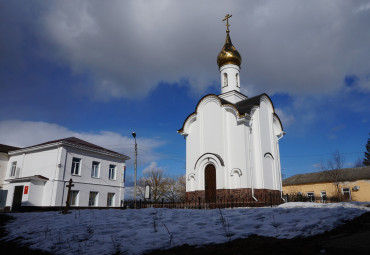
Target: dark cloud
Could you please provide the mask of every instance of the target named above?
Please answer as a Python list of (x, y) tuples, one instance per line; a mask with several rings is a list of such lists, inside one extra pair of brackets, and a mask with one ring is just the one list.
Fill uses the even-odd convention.
[(360, 87), (367, 92), (370, 88), (369, 76), (370, 42), (370, 9), (368, 1), (276, 1), (270, 0), (254, 2), (238, 1), (109, 1), (79, 1), (32, 1), (13, 3), (3, 1), (1, 33), (8, 35), (1, 39), (3, 61), (22, 62), (22, 51), (29, 42), (27, 34), (31, 34), (37, 45), (35, 51), (48, 60), (69, 67), (74, 73), (87, 73), (93, 82), (92, 86), (95, 93), (108, 99), (114, 97), (144, 97), (161, 82), (175, 83), (185, 79), (191, 84), (193, 91), (202, 92), (209, 86), (219, 81), (216, 58), (224, 42), (225, 28), (221, 20), (225, 13), (233, 14), (231, 21), (231, 35), (233, 42), (243, 57), (241, 78), (246, 90), (254, 93), (263, 92), (273, 93), (278, 92), (297, 94), (332, 92), (341, 87), (346, 76), (351, 75), (358, 77)]

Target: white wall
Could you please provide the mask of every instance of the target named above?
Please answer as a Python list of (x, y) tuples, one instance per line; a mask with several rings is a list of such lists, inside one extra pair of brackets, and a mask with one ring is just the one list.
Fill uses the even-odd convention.
[[(190, 122), (185, 123), (184, 133), (188, 134), (186, 137), (186, 163), (187, 191), (204, 190), (204, 170), (206, 165), (210, 163), (216, 166), (216, 185), (217, 189), (231, 189), (237, 187), (243, 188), (274, 189), (281, 189), (281, 181), (280, 162), (278, 148), (277, 137), (282, 131), (279, 125), (273, 123), (273, 107), (268, 98), (263, 96), (259, 106), (252, 110), (251, 114), (252, 122), (240, 120), (236, 119), (239, 117), (233, 108), (229, 106), (221, 106), (220, 101), (214, 96), (209, 96), (204, 98), (199, 102), (196, 113), (196, 117), (192, 117)], [(211, 154), (212, 153), (217, 154), (224, 160), (225, 166), (221, 166), (219, 159)], [(240, 174), (232, 174), (234, 169), (238, 169)], [(206, 153), (210, 153), (201, 158), (199, 158)]]
[(2, 188), (6, 175), (7, 170), (8, 160), (9, 158), (7, 153), (0, 152), (0, 188)]
[[(99, 192), (99, 201), (98, 206), (106, 206), (107, 202), (107, 192), (115, 193), (115, 206), (120, 206), (120, 200), (124, 199), (123, 175), (125, 163), (123, 159), (71, 147), (63, 146), (40, 150), (39, 151), (10, 156), (6, 174), (8, 179), (10, 175), (11, 162), (16, 161), (19, 169), (19, 177), (28, 177), (36, 175), (41, 175), (49, 179), (45, 182), (31, 181), (29, 188), (29, 194), (22, 197), (23, 205), (48, 206), (60, 206), (65, 205), (67, 190), (65, 187), (71, 177), (75, 186), (71, 189), (80, 190), (80, 206), (87, 206), (90, 191), (95, 191)], [(7, 202), (6, 206), (11, 206), (13, 200), (14, 186), (25, 185), (26, 181), (22, 183), (8, 183), (4, 186), (9, 190)], [(73, 157), (81, 158), (81, 175), (72, 175), (71, 170)], [(91, 177), (92, 161), (100, 162), (100, 173), (99, 178), (95, 178)], [(116, 180), (109, 180), (109, 164), (116, 165)]]

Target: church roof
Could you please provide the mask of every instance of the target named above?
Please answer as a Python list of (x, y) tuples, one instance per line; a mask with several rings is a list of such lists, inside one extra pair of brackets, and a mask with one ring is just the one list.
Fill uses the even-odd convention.
[(352, 168), (340, 169), (310, 173), (302, 174), (298, 174), (288, 178), (284, 179), (282, 183), (283, 186), (294, 185), (307, 184), (332, 182), (329, 180), (333, 179), (333, 173), (337, 181), (342, 182), (348, 181), (365, 180), (370, 180), (370, 166), (365, 166), (367, 167)]
[(274, 113), (274, 114), (279, 120), (282, 129), (283, 131), (283, 127), (281, 123), (280, 119), (276, 113), (274, 107), (270, 98), (266, 93), (262, 93), (262, 94), (243, 100), (235, 104), (232, 103), (224, 99), (219, 96), (213, 94), (209, 94), (205, 96), (200, 100), (199, 101), (196, 107), (196, 111), (190, 114), (185, 120), (181, 129), (177, 130), (180, 134), (183, 130), (185, 124), (191, 115), (196, 114), (198, 106), (203, 99), (209, 96), (216, 96), (220, 101), (222, 105), (231, 105), (235, 107), (238, 111), (240, 115), (242, 115), (246, 114), (250, 115), (252, 109), (256, 106), (258, 107), (260, 105), (261, 99), (263, 96), (267, 97), (270, 101), (272, 105)]
[(68, 138), (60, 139), (51, 141), (27, 147), (14, 151), (14, 153), (20, 152), (26, 150), (30, 150), (42, 148), (50, 146), (61, 145), (67, 145), (84, 149), (88, 149), (93, 150), (97, 152), (101, 152), (109, 154), (116, 157), (123, 158), (127, 160), (131, 158), (123, 154), (118, 153), (99, 146), (85, 141), (75, 137), (70, 137)]

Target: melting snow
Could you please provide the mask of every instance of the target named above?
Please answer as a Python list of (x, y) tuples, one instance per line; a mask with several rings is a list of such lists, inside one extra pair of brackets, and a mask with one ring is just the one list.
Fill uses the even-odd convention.
[(370, 210), (365, 204), (357, 203), (342, 203), (330, 204), (308, 203), (288, 203), (272, 208), (243, 208), (225, 209), (219, 210), (159, 209), (152, 208), (137, 210), (119, 210), (115, 209), (103, 210), (73, 210), (69, 215), (62, 215), (57, 212), (29, 213), (10, 214), (17, 219), (10, 222), (5, 226), (9, 233), (6, 239), (10, 240), (20, 236), (23, 237), (23, 243), (29, 244), (33, 248), (43, 249), (58, 254), (111, 254), (118, 250), (130, 254), (139, 254), (155, 249), (165, 249), (183, 244), (198, 245), (213, 243), (220, 243), (239, 238), (245, 238), (252, 234), (256, 235), (283, 238), (315, 235), (332, 229), (346, 221), (354, 218)]

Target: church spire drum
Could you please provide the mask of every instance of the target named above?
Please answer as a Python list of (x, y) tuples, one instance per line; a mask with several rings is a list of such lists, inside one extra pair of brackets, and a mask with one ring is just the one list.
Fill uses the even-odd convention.
[(221, 76), (221, 91), (224, 95), (225, 99), (231, 101), (229, 102), (235, 103), (237, 99), (233, 99), (235, 93), (240, 93), (240, 79), (239, 75), (242, 59), (239, 53), (233, 45), (231, 41), (229, 33), (230, 33), (229, 26), (229, 19), (233, 15), (226, 14), (225, 18), (222, 20), (226, 22), (227, 31), (226, 29), (226, 38), (225, 43), (222, 49), (217, 58), (217, 62)]

